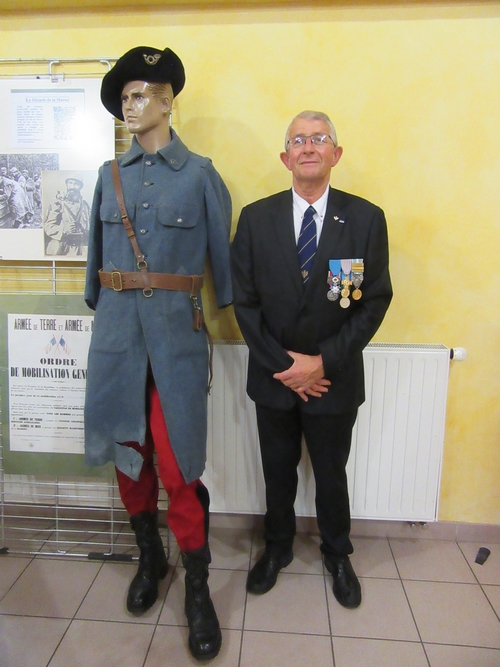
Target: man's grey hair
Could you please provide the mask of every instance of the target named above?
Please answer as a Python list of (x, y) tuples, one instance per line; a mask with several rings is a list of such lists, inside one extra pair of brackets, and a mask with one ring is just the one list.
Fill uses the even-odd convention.
[(324, 122), (328, 125), (330, 132), (329, 132), (335, 146), (339, 145), (338, 144), (337, 136), (335, 128), (332, 122), (329, 117), (326, 113), (311, 110), (307, 110), (301, 112), (294, 117), (291, 122), (287, 129), (285, 137), (285, 150), (289, 149), (288, 148), (288, 142), (290, 138), (289, 133), (290, 129), (294, 122), (298, 119), (311, 120), (319, 120)]

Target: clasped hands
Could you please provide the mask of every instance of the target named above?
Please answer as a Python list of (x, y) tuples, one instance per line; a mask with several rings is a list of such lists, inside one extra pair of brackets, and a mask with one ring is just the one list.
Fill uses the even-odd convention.
[(290, 368), (279, 373), (276, 373), (272, 376), (297, 393), (305, 402), (309, 401), (308, 396), (321, 397), (322, 394), (328, 391), (328, 386), (332, 383), (324, 377), (324, 369), (321, 355), (307, 355), (287, 350), (288, 355), (295, 361)]

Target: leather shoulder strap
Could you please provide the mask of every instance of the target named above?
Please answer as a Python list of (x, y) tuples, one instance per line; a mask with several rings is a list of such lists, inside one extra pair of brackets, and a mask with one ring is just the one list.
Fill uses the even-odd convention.
[(122, 186), (119, 171), (118, 161), (115, 159), (111, 161), (111, 168), (114, 188), (118, 206), (120, 211), (122, 221), (133, 248), (138, 264), (138, 268), (140, 268), (139, 263), (145, 262), (144, 257), (138, 245), (134, 231), (125, 206)]
[(111, 161), (111, 167), (114, 189), (123, 224), (125, 228), (128, 237), (131, 243), (137, 262), (137, 266), (143, 275), (144, 294), (152, 295), (152, 291), (147, 269), (147, 263), (138, 245), (134, 230), (130, 221), (125, 205), (122, 186), (119, 171), (118, 161), (115, 159)]

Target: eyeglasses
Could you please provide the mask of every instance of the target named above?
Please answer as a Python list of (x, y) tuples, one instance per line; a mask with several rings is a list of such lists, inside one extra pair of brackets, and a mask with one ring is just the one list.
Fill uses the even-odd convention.
[(294, 148), (306, 145), (307, 139), (310, 139), (311, 144), (318, 146), (326, 145), (331, 141), (334, 146), (335, 143), (330, 135), (324, 134), (320, 134), (316, 133), (311, 135), (298, 135), (289, 139), (287, 142), (287, 148)]

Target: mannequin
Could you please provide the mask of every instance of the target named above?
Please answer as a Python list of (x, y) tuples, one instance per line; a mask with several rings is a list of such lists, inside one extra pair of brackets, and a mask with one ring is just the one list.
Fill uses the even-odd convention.
[(158, 478), (152, 457), (156, 450), (159, 476), (170, 499), (167, 521), (179, 545), (185, 570), (186, 601), (185, 607), (189, 628), (189, 647), (194, 657), (203, 661), (217, 656), (221, 645), (221, 632), (207, 583), (210, 552), (208, 542), (209, 492), (200, 480), (206, 457), (206, 418), (208, 351), (200, 292), (207, 249), (211, 261), (218, 307), (227, 306), (232, 300), (229, 263), (230, 199), (226, 186), (210, 161), (189, 151), (169, 125), (172, 101), (184, 86), (185, 76), (181, 60), (169, 49), (162, 50), (138, 46), (122, 56), (102, 81), (101, 98), (105, 108), (124, 122), (133, 139), (130, 150), (117, 161), (125, 206), (143, 259), (138, 262), (124, 226), (109, 161), (101, 167), (92, 208), (85, 299), (96, 312), (89, 356), (85, 414), (86, 458), (89, 465), (101, 465), (111, 460), (115, 463), (118, 486), (140, 549), (139, 569), (128, 590), (127, 607), (132, 614), (143, 613), (157, 601), (159, 582), (169, 571), (157, 524)]

